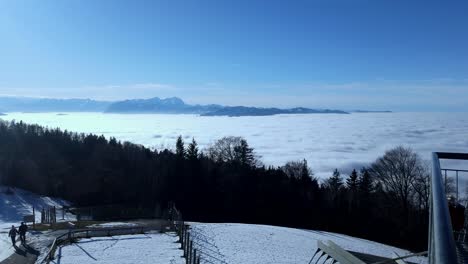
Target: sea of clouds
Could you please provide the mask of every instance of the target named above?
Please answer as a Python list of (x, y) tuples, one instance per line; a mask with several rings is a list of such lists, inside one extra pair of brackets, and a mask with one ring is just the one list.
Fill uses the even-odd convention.
[(468, 113), (370, 113), (343, 115), (335, 114), (284, 115), (257, 117), (204, 117), (196, 115), (134, 114), (74, 113), (59, 114), (55, 113), (10, 113), (1, 119), (29, 122), (52, 127), (58, 127), (71, 131), (98, 134), (140, 144), (156, 149), (174, 148), (176, 138), (181, 134), (187, 143), (194, 137), (202, 150), (223, 136), (243, 136), (255, 150), (265, 165), (281, 166), (288, 161), (306, 159), (317, 177), (329, 177), (334, 169), (338, 167), (345, 175), (354, 168), (359, 169), (375, 160), (389, 149), (399, 145), (411, 147), (429, 162), (431, 151), (442, 151), (468, 152)]

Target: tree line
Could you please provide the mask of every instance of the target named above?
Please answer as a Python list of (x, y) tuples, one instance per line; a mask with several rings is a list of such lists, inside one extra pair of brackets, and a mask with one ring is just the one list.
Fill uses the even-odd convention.
[(339, 232), (415, 250), (427, 248), (428, 202), (428, 170), (421, 158), (409, 148), (397, 147), (388, 151), (367, 168), (359, 168), (348, 175), (342, 175), (337, 168), (329, 178), (320, 181), (315, 177), (306, 160), (292, 161), (278, 167), (262, 165), (253, 148), (242, 137), (225, 137), (215, 142), (205, 150), (200, 150), (194, 138), (188, 143), (179, 136), (174, 150), (151, 150), (143, 146), (90, 134), (83, 134), (17, 122), (0, 122), (0, 183), (26, 189), (40, 194), (64, 198), (80, 206), (122, 204), (140, 208), (163, 208), (173, 201), (187, 220), (210, 222), (234, 222), (268, 224)]

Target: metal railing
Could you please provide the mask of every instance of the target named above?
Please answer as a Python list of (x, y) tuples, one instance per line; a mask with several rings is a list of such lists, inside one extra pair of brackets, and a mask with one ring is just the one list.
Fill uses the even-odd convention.
[(430, 198), (429, 225), (428, 250), (429, 263), (446, 264), (458, 263), (456, 248), (448, 205), (445, 184), (443, 180), (442, 170), (440, 164), (440, 159), (461, 160), (468, 160), (468, 154), (464, 153), (456, 153), (434, 152), (432, 155), (432, 172)]

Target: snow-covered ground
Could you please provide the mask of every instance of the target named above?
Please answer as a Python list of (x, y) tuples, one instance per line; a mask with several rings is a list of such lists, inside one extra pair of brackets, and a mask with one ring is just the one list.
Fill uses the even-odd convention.
[[(36, 208), (36, 222), (40, 222), (41, 216), (39, 212), (42, 208), (53, 206), (60, 208), (64, 205), (69, 205), (69, 203), (61, 199), (53, 198), (42, 196), (17, 188), (10, 188), (13, 190), (13, 194), (6, 194), (7, 186), (0, 186), (0, 262), (14, 253), (14, 249), (8, 236), (8, 232), (12, 225), (19, 226), (25, 215), (32, 215), (33, 207)], [(74, 216), (68, 213), (65, 217), (66, 220), (73, 220)], [(58, 216), (56, 220), (60, 220)]]
[(121, 227), (132, 227), (137, 226), (139, 225), (135, 223), (119, 222), (111, 222), (107, 223), (103, 223), (90, 225), (87, 227), (92, 228), (104, 228)]
[(61, 247), (56, 251), (57, 257), (52, 263), (68, 264), (97, 263), (109, 264), (128, 263), (150, 264), (157, 263), (184, 264), (186, 260), (182, 258), (183, 252), (180, 248), (180, 244), (175, 242), (179, 239), (175, 233), (158, 233), (156, 234), (146, 234), (105, 237), (99, 237), (87, 239), (82, 239), (75, 243)]
[[(399, 256), (409, 254), (408, 251), (374, 242), (344, 235), (327, 232), (261, 225), (221, 223), (217, 224), (197, 223), (191, 223), (191, 236), (194, 241), (194, 247), (201, 251), (202, 263), (218, 264), (234, 263), (308, 263), (316, 250), (317, 242), (330, 240), (347, 250), (392, 258), (396, 252)], [(117, 236), (101, 238), (82, 239), (77, 243), (65, 246), (56, 252), (61, 256), (60, 263), (88, 263), (92, 262), (105, 263), (183, 263), (182, 251), (178, 249), (180, 245), (175, 234), (161, 234), (157, 234)], [(7, 234), (11, 225), (19, 225), (24, 215), (32, 214), (32, 207), (39, 209), (43, 207), (69, 205), (66, 201), (37, 195), (20, 189), (13, 189), (14, 194), (7, 194), (5, 186), (0, 186), (0, 261), (8, 257), (14, 252)], [(50, 233), (30, 233), (27, 240), (47, 250), (47, 243), (53, 240), (54, 232)], [(112, 227), (133, 226), (135, 223), (111, 222), (92, 226), (93, 227)], [(423, 257), (409, 259), (417, 263), (426, 263), (427, 259)], [(65, 220), (73, 220), (73, 215), (66, 215)], [(39, 212), (35, 220), (40, 221)]]
[[(319, 231), (303, 230), (291, 228), (261, 225), (239, 224), (214, 224), (192, 223), (192, 229), (191, 236), (194, 240), (195, 247), (202, 251), (202, 259), (201, 263), (242, 263), (246, 264), (251, 263), (274, 263), (278, 264), (295, 263), (309, 263), (317, 247), (317, 240), (325, 241), (330, 240), (347, 250), (392, 258), (395, 252), (401, 256), (409, 253), (408, 251), (375, 242), (339, 234)], [(409, 259), (417, 263), (426, 263), (427, 259), (423, 257)]]

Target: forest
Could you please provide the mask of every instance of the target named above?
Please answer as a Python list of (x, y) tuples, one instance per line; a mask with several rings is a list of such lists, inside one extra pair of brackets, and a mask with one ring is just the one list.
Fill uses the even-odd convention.
[(107, 139), (103, 136), (76, 133), (17, 122), (0, 121), (0, 184), (23, 188), (40, 194), (64, 198), (79, 206), (123, 204), (146, 209), (167, 208), (168, 204), (175, 203), (186, 220), (206, 222), (232, 222), (266, 224), (337, 232), (385, 243), (417, 251), (427, 248), (429, 179), (427, 164), (409, 148), (398, 146), (385, 152), (367, 167), (354, 169), (349, 175), (342, 175), (338, 169), (334, 170), (327, 179), (317, 179), (305, 160), (292, 161), (278, 167), (264, 166), (245, 139), (232, 136), (221, 138), (206, 149), (200, 150), (195, 139), (184, 143), (182, 136), (176, 140), (174, 150), (164, 149), (153, 150), (140, 145), (119, 141), (114, 138)]

